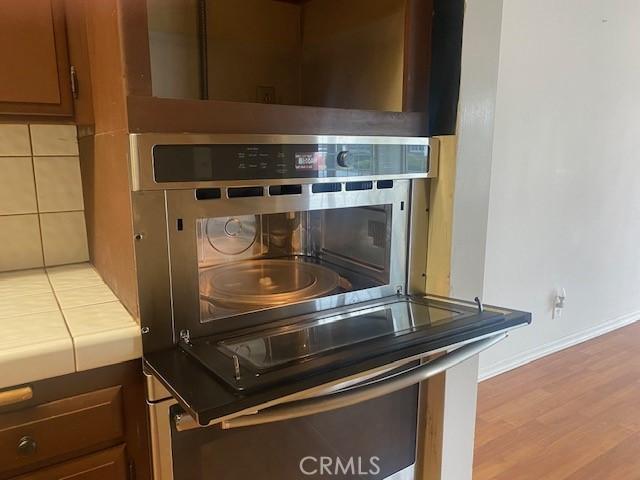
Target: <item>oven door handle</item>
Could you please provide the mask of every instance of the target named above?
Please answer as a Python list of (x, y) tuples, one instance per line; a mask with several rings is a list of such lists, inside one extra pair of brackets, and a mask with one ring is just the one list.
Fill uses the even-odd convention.
[[(389, 394), (421, 382), (467, 360), (499, 342), (507, 337), (507, 332), (498, 334), (470, 343), (428, 362), (382, 378), (377, 378), (324, 395), (294, 401), (270, 407), (252, 414), (246, 414), (220, 422), (222, 429), (227, 429), (257, 425), (293, 419), (330, 411), (357, 404), (362, 402)], [(200, 427), (197, 422), (185, 420), (186, 414), (174, 419), (178, 431), (182, 431)]]
[(268, 408), (253, 414), (245, 415), (223, 421), (221, 425), (223, 429), (227, 429), (264, 424), (307, 416), (330, 411), (349, 406), (389, 394), (421, 382), (465, 361), (506, 338), (508, 333), (504, 332), (466, 345), (426, 363), (405, 370), (380, 379), (375, 379), (322, 396), (299, 400)]

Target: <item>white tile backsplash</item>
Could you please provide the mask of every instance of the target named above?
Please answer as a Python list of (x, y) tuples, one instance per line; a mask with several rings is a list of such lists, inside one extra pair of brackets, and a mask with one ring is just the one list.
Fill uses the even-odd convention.
[(26, 269), (39, 267), (43, 266), (43, 257), (38, 215), (35, 214), (31, 215), (22, 215), (0, 216), (0, 271), (5, 271)]
[(40, 221), (42, 233), (42, 240), (45, 266), (47, 266), (86, 262), (89, 258), (86, 233), (86, 225), (83, 211), (75, 212), (45, 213), (40, 214)]
[(33, 157), (39, 211), (46, 212), (78, 211), (84, 209), (79, 157)]
[(32, 151), (34, 156), (78, 156), (77, 131), (75, 125), (41, 124), (30, 124)]
[(31, 156), (31, 149), (28, 124), (0, 124), (0, 156)]
[(0, 124), (0, 272), (88, 261), (88, 252), (81, 175), (78, 153), (77, 134), (75, 125), (47, 124)]
[(9, 215), (33, 213), (37, 213), (38, 211), (32, 161), (31, 157), (0, 157), (0, 215)]

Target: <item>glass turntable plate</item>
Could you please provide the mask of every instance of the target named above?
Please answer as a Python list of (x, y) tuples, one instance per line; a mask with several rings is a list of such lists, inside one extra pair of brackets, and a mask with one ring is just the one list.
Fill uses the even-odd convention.
[(210, 268), (201, 273), (202, 294), (204, 298), (217, 304), (230, 305), (251, 305), (270, 306), (296, 302), (325, 295), (336, 289), (340, 283), (340, 276), (332, 270), (319, 264), (307, 262), (296, 259), (259, 259), (231, 263)]

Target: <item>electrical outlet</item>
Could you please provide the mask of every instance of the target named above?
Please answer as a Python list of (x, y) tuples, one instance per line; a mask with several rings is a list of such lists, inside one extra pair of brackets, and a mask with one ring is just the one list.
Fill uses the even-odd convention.
[(553, 319), (558, 320), (562, 317), (562, 313), (565, 306), (566, 298), (566, 290), (563, 288), (558, 288), (554, 301), (553, 310)]

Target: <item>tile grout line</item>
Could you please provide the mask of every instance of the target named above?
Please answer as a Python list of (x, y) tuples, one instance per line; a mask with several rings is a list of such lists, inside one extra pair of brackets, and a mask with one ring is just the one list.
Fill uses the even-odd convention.
[[(10, 217), (22, 216), (35, 215), (46, 214), (69, 213), (76, 213), (80, 212), (84, 213), (84, 209), (80, 209), (78, 210), (67, 210), (45, 211), (40, 211), (23, 213), (5, 214), (1, 214), (0, 217)], [(36, 207), (39, 208), (39, 205)], [(37, 197), (36, 200), (37, 203)], [(82, 262), (77, 262), (80, 263)], [(38, 267), (33, 267), (36, 268)]]
[[(27, 123), (27, 129), (29, 141), (30, 157), (31, 161), (35, 198), (39, 230), (40, 244), (40, 250), (42, 262), (42, 266), (46, 267), (45, 259), (44, 254), (44, 241), (42, 229), (42, 223), (41, 219), (40, 210), (37, 180), (36, 182), (35, 165), (33, 151), (33, 141), (31, 133), (31, 123)], [(52, 284), (51, 286), (52, 290), (53, 288)], [(55, 292), (54, 295), (55, 298)]]
[(48, 272), (45, 267), (45, 273), (48, 282), (51, 288), (52, 293), (61, 315), (72, 344), (74, 367), (75, 371), (78, 371), (76, 351), (76, 343), (63, 310)]
[[(117, 298), (114, 295), (114, 299), (92, 303), (84, 304), (66, 308), (63, 310), (74, 310), (82, 308), (108, 304), (113, 303), (120, 303)], [(89, 287), (79, 287), (79, 289), (86, 288), (91, 288)]]

